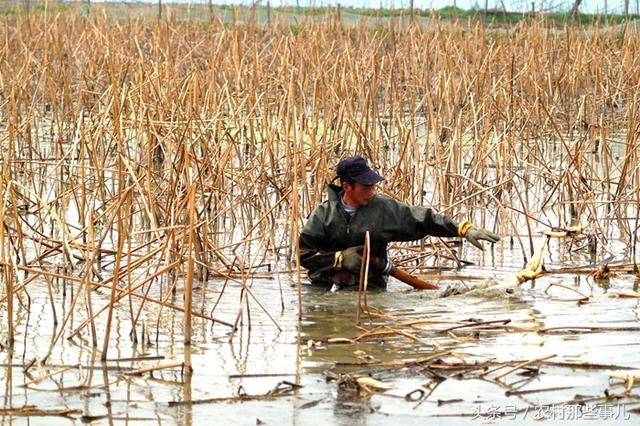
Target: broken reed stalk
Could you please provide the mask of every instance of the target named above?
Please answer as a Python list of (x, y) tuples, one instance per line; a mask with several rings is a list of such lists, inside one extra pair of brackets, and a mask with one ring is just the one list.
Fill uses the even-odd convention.
[[(299, 218), (301, 213), (299, 206), (300, 193), (299, 190), (299, 176), (298, 174), (300, 166), (297, 151), (293, 156), (293, 178), (291, 212), (291, 233), (294, 242), (295, 254), (296, 280), (296, 284), (298, 300), (298, 321), (302, 321), (302, 293), (301, 284), (302, 286), (301, 269), (299, 252), (300, 247), (299, 236)], [(287, 129), (285, 132), (285, 137), (288, 147), (288, 140)]]
[[(551, 226), (589, 218), (601, 248), (618, 231), (635, 234), (624, 218), (638, 216), (638, 95), (640, 51), (637, 33), (597, 32), (587, 35), (571, 30), (558, 37), (538, 22), (523, 24), (522, 30), (503, 34), (455, 23), (450, 26), (369, 28), (365, 26), (337, 27), (335, 21), (300, 22), (294, 32), (288, 25), (248, 26), (212, 21), (205, 27), (189, 21), (168, 21), (160, 25), (144, 19), (122, 22), (97, 14), (88, 19), (73, 11), (55, 17), (30, 15), (14, 21), (2, 17), (0, 82), (7, 97), (0, 105), (5, 127), (0, 132), (8, 144), (2, 159), (3, 200), (0, 235), (3, 259), (13, 259), (17, 270), (46, 277), (52, 288), (51, 301), (57, 290), (49, 263), (68, 267), (59, 278), (94, 288), (111, 283), (113, 304), (128, 296), (133, 329), (151, 299), (167, 308), (169, 291), (196, 266), (229, 277), (249, 278), (261, 265), (294, 260), (297, 284), (302, 280), (297, 253), (299, 225), (324, 195), (324, 184), (332, 179), (338, 159), (352, 153), (364, 154), (388, 180), (381, 190), (394, 198), (436, 208), (458, 219), (467, 219), (504, 235), (515, 235), (514, 244), (525, 254), (524, 230), (536, 226)], [(4, 304), (26, 289), (23, 281), (11, 289), (14, 271), (4, 260)], [(455, 264), (456, 259), (436, 240), (432, 265)], [(246, 256), (234, 248), (259, 239), (265, 252)], [(90, 234), (87, 210), (93, 211), (95, 241)], [(80, 323), (89, 326), (101, 310), (97, 310)], [(86, 263), (82, 272), (72, 268), (78, 260)], [(136, 312), (132, 308), (133, 297), (143, 301)], [(191, 210), (196, 219), (184, 227)], [(299, 317), (303, 301), (298, 285)]]
[(145, 373), (165, 369), (171, 369), (178, 368), (183, 369), (189, 366), (182, 362), (175, 362), (171, 363), (168, 363), (145, 367), (133, 370), (124, 374), (129, 375), (141, 375)]
[[(116, 300), (116, 292), (119, 285), (121, 269), (120, 271), (123, 248), (126, 237), (126, 228), (128, 228), (128, 221), (124, 214), (124, 208), (119, 208), (117, 214), (117, 246), (114, 266), (114, 270), (111, 285), (110, 301), (108, 306), (108, 310), (101, 356), (101, 361), (107, 360), (110, 341), (111, 324)], [(120, 155), (118, 163), (118, 190), (122, 191), (125, 183), (123, 169), (123, 162)], [(126, 205), (126, 200), (129, 196), (130, 192), (128, 188), (125, 192), (118, 193), (118, 198), (123, 199)], [(122, 147), (119, 143), (118, 151), (123, 152)]]
[[(13, 301), (13, 270), (11, 264), (5, 262), (4, 259), (6, 259), (5, 252), (5, 238), (4, 234), (5, 214), (5, 203), (6, 195), (2, 193), (2, 200), (0, 200), (0, 258), (2, 261), (2, 280), (5, 286), (6, 291), (7, 313), (7, 342), (9, 347), (13, 347), (15, 337), (14, 336), (14, 324)], [(6, 162), (3, 161), (3, 181), (6, 168), (5, 166)], [(3, 186), (8, 189), (9, 188), (3, 184)]]
[(93, 212), (90, 210), (88, 221), (88, 234), (87, 251), (85, 265), (85, 302), (87, 309), (87, 314), (90, 320), (90, 327), (92, 347), (97, 348), (97, 334), (94, 317), (91, 294), (92, 293), (91, 280), (91, 275), (96, 251), (94, 245), (94, 219)]
[[(185, 345), (191, 345), (192, 321), (191, 315), (192, 307), (193, 286), (194, 266), (194, 242), (195, 230), (194, 228), (196, 220), (195, 213), (195, 185), (191, 184), (187, 189), (188, 203), (188, 239), (186, 255), (187, 257), (187, 271), (184, 283), (184, 311), (183, 332)], [(184, 155), (186, 160), (185, 165), (185, 173), (187, 173), (186, 182), (192, 181), (189, 175), (189, 157), (188, 144), (184, 143)]]
[(554, 286), (563, 288), (574, 292), (581, 296), (581, 300), (589, 299), (590, 297), (586, 294), (575, 288), (573, 288), (569, 286), (558, 283), (551, 283), (545, 288), (544, 293), (547, 294), (550, 288)]
[(366, 298), (368, 282), (368, 278), (370, 262), (370, 236), (369, 231), (366, 230), (361, 259), (361, 264), (358, 285), (358, 304), (357, 309), (356, 324), (360, 325), (360, 316), (361, 312), (368, 311)]
[(82, 410), (78, 409), (41, 409), (34, 406), (25, 406), (18, 408), (4, 408), (0, 409), (0, 415), (5, 416), (27, 417), (48, 416), (56, 416), (74, 419), (73, 415), (77, 415), (82, 414)]
[(547, 360), (553, 358), (557, 356), (556, 354), (546, 356), (522, 362), (518, 364), (512, 368), (494, 377), (495, 380), (498, 380), (526, 366)]

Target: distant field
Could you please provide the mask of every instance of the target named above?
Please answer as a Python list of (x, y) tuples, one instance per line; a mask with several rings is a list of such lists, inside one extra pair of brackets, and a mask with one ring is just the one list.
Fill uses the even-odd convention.
[[(200, 4), (172, 4), (163, 2), (161, 11), (157, 3), (98, 3), (94, 4), (80, 3), (62, 3), (48, 2), (48, 11), (56, 13), (72, 10), (87, 14), (91, 10), (118, 18), (131, 17), (156, 17), (160, 15), (172, 19), (204, 20), (219, 19), (225, 22), (257, 20), (260, 24), (275, 20), (280, 20), (294, 25), (305, 19), (318, 20), (335, 19), (339, 16), (342, 24), (353, 25), (359, 22), (365, 22), (368, 26), (383, 25), (389, 22), (400, 22), (407, 23), (411, 21), (427, 24), (433, 19), (450, 20), (475, 21), (493, 25), (509, 25), (541, 18), (540, 13), (517, 13), (490, 9), (486, 13), (482, 10), (465, 10), (451, 6), (440, 9), (415, 9), (412, 17), (410, 9), (357, 8), (335, 7), (316, 8), (270, 7), (258, 5), (254, 8), (245, 6), (209, 5), (204, 2)], [(601, 25), (616, 25), (628, 20), (638, 20), (638, 15), (624, 16), (612, 14), (605, 16), (601, 14), (578, 14), (575, 18), (568, 12), (544, 13), (544, 19), (549, 25), (560, 26), (570, 23), (589, 25), (597, 23)], [(45, 7), (41, 2), (28, 8), (8, 2), (0, 5), (0, 15), (12, 15), (24, 13), (27, 9), (38, 12), (44, 11)]]

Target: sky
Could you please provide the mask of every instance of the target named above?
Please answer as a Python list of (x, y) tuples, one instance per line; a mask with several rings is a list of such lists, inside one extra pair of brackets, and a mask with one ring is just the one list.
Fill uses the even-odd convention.
[[(408, 8), (411, 0), (375, 0), (371, 1), (353, 0), (270, 0), (272, 6), (288, 5), (295, 6), (297, 2), (301, 6), (330, 6), (339, 3), (344, 6), (379, 8), (381, 4), (385, 8)], [(468, 9), (475, 7), (483, 8), (485, 0), (414, 0), (415, 8), (428, 9), (433, 8), (437, 9), (456, 4), (459, 8)], [(588, 13), (604, 12), (605, 2), (610, 12), (621, 13), (623, 6), (623, 0), (583, 0), (581, 7), (581, 12)], [(532, 0), (489, 0), (489, 8), (505, 6), (508, 11), (521, 11), (531, 9)], [(536, 11), (542, 7), (556, 11), (569, 10), (574, 0), (535, 0)], [(216, 4), (251, 4), (252, 0), (212, 0)], [(630, 0), (630, 13), (638, 13), (637, 8), (640, 0)], [(260, 4), (266, 4), (267, 0), (261, 0)], [(195, 2), (203, 2), (206, 0), (191, 0)]]

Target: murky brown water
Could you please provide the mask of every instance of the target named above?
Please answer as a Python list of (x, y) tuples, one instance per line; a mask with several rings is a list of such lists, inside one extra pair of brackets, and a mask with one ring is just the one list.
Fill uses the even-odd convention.
[[(25, 375), (21, 364), (45, 355), (55, 331), (44, 285), (29, 285), (31, 315), (18, 317), (15, 351), (2, 353), (3, 409), (32, 405), (44, 409), (79, 409), (72, 419), (58, 417), (46, 418), (46, 423), (65, 424), (95, 421), (104, 424), (136, 423), (179, 424), (283, 424), (421, 424), (432, 422), (456, 424), (469, 420), (494, 423), (517, 421), (537, 424), (536, 416), (555, 423), (572, 415), (578, 420), (593, 419), (628, 424), (639, 419), (632, 410), (640, 405), (636, 386), (626, 398), (600, 402), (596, 405), (565, 404), (580, 395), (592, 397), (625, 391), (609, 379), (609, 374), (636, 374), (640, 372), (640, 337), (637, 331), (575, 332), (560, 330), (544, 334), (487, 329), (479, 331), (454, 330), (454, 336), (440, 331), (456, 324), (423, 324), (406, 331), (417, 337), (416, 341), (400, 336), (388, 336), (347, 344), (307, 344), (337, 337), (353, 338), (363, 333), (356, 326), (357, 293), (327, 293), (311, 287), (303, 288), (303, 319), (297, 322), (297, 296), (293, 276), (281, 275), (279, 279), (255, 279), (251, 288), (277, 325), (250, 299), (250, 321), (245, 313), (242, 326), (231, 340), (228, 327), (196, 319), (193, 345), (186, 354), (182, 341), (182, 315), (165, 309), (158, 320), (156, 308), (147, 310), (144, 341), (135, 345), (131, 340), (128, 309), (116, 310), (113, 345), (109, 348), (109, 361), (102, 363), (91, 347), (89, 333), (56, 347), (44, 368), (34, 367)], [(387, 292), (368, 294), (368, 305), (389, 316), (385, 319), (373, 318), (374, 325), (393, 325), (412, 320), (457, 321), (473, 318), (481, 321), (508, 320), (520, 327), (613, 326), (640, 327), (640, 300), (602, 297), (608, 291), (637, 289), (638, 283), (632, 274), (613, 276), (604, 290), (585, 274), (548, 274), (506, 298), (488, 290), (441, 298), (438, 292), (416, 292), (394, 280)], [(597, 364), (635, 368), (627, 371), (617, 367), (589, 369), (544, 364), (537, 375), (527, 377), (514, 373), (498, 381), (471, 375), (435, 381), (428, 371), (409, 366), (395, 368), (357, 363), (422, 359), (449, 350), (465, 362), (527, 360), (556, 354), (548, 361)], [(480, 265), (446, 273), (448, 278), (440, 282), (443, 287), (459, 282), (450, 275), (479, 277), (463, 280), (470, 287), (482, 285), (481, 277), (503, 278), (520, 268), (518, 255), (505, 242), (473, 259), (474, 251), (466, 254)], [(364, 397), (326, 378), (343, 372), (367, 375), (394, 385), (394, 389)], [(547, 255), (547, 269), (589, 264), (588, 255), (566, 252), (554, 241)], [(212, 316), (232, 323), (238, 311), (239, 284), (230, 284)], [(175, 367), (137, 376), (126, 375), (133, 369), (188, 360), (194, 365), (191, 377)], [(221, 284), (213, 281), (205, 292), (196, 289), (194, 305), (212, 309)], [(543, 291), (552, 281), (573, 287), (593, 296), (588, 304), (577, 304), (575, 293), (558, 287)], [(277, 387), (284, 392), (275, 396), (234, 402), (212, 401), (211, 398), (233, 398), (240, 394), (263, 395)], [(69, 307), (71, 296), (69, 285), (65, 297), (60, 283), (55, 289), (56, 305)], [(3, 424), (23, 424), (26, 418), (4, 415)], [(550, 388), (563, 389), (512, 395), (504, 393)], [(57, 373), (39, 383), (30, 383), (43, 372)], [(97, 306), (108, 299), (107, 291), (94, 295)], [(79, 325), (80, 320), (70, 321), (65, 336)], [(147, 360), (116, 361), (139, 356)], [(291, 393), (289, 383), (302, 385)], [(194, 405), (179, 405), (186, 400), (196, 401)], [(31, 421), (45, 421), (43, 417), (31, 417)], [(427, 398), (420, 392), (433, 391)], [(363, 326), (370, 321), (364, 315)]]

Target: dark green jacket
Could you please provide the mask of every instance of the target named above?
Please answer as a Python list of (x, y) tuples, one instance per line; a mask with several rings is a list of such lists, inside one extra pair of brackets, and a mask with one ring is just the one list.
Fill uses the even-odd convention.
[[(446, 216), (436, 213), (433, 209), (420, 207), (410, 206), (383, 195), (374, 195), (368, 204), (360, 207), (350, 219), (340, 207), (338, 195), (342, 189), (334, 185), (328, 185), (328, 199), (315, 208), (309, 217), (300, 235), (300, 257), (301, 265), (308, 270), (308, 274), (312, 284), (330, 288), (335, 278), (336, 271), (333, 267), (335, 252), (354, 246), (363, 245), (366, 231), (370, 233), (371, 254), (383, 259), (387, 258), (387, 243), (394, 241), (411, 241), (420, 239), (428, 235), (444, 237), (457, 236), (458, 224)], [(386, 288), (386, 278), (378, 272), (370, 271), (368, 282), (368, 288)]]

